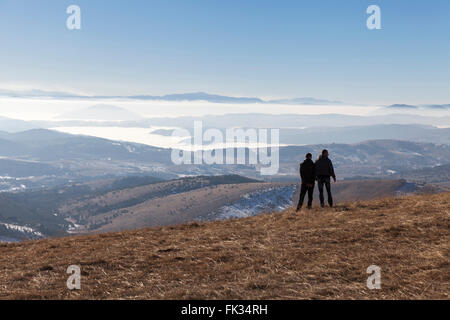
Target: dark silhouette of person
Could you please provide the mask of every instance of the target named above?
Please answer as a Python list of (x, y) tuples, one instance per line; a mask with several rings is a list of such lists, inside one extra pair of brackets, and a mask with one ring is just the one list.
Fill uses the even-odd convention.
[(306, 158), (300, 165), (301, 187), (299, 200), (296, 211), (298, 212), (302, 207), (306, 193), (308, 193), (308, 209), (311, 209), (313, 199), (313, 195), (316, 176), (315, 171), (315, 166), (312, 160), (312, 153), (306, 154)]
[(328, 200), (329, 207), (333, 207), (333, 200), (331, 192), (331, 185), (330, 178), (331, 176), (336, 183), (336, 178), (332, 162), (329, 158), (329, 154), (327, 150), (323, 150), (321, 156), (315, 163), (315, 173), (317, 178), (318, 184), (320, 203), (323, 208), (324, 206), (324, 197), (323, 190), (324, 184), (327, 190)]

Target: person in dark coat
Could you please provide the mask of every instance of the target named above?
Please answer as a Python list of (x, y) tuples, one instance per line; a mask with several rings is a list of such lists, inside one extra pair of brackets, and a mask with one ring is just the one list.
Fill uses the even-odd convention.
[(308, 193), (308, 209), (310, 209), (312, 205), (314, 188), (316, 175), (315, 170), (314, 162), (312, 160), (312, 153), (307, 153), (306, 158), (300, 166), (301, 186), (299, 201), (296, 209), (297, 213), (302, 207), (306, 193)]
[(317, 178), (318, 184), (320, 202), (322, 207), (324, 207), (324, 197), (323, 190), (324, 184), (327, 191), (328, 199), (328, 203), (331, 208), (333, 205), (333, 200), (331, 192), (331, 187), (330, 178), (333, 178), (334, 182), (336, 182), (336, 177), (333, 166), (332, 161), (328, 158), (329, 154), (327, 150), (322, 150), (322, 156), (315, 163), (315, 173)]

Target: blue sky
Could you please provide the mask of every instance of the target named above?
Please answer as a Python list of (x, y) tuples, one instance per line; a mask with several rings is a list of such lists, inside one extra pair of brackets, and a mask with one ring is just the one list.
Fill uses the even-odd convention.
[[(259, 0), (164, 0), (159, 1), (143, 0), (114, 1), (98, 0), (0, 0), (0, 88), (31, 88), (72, 91), (93, 94), (123, 95), (134, 94), (161, 94), (202, 91), (228, 95), (270, 98), (308, 96), (359, 103), (450, 103), (450, 0), (419, 1), (411, 0), (368, 1), (364, 0), (271, 1)], [(80, 5), (82, 15), (82, 30), (72, 32), (66, 28), (66, 8), (72, 4)], [(366, 25), (366, 8), (373, 3), (381, 6), (382, 30), (367, 30)]]

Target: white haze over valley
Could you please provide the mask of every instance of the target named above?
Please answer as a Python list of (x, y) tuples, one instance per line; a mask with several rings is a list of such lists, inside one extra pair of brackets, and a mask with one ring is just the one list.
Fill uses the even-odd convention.
[[(248, 104), (237, 104), (215, 103), (203, 101), (185, 101), (181, 102), (173, 101), (151, 101), (129, 100), (128, 99), (118, 100), (107, 99), (103, 100), (71, 100), (65, 99), (59, 100), (55, 99), (11, 98), (0, 98), (0, 116), (26, 120), (63, 120), (58, 117), (69, 112), (72, 112), (95, 105), (99, 105), (104, 104), (117, 106), (136, 113), (146, 118), (161, 117), (199, 116), (210, 115), (239, 114), (255, 113), (272, 114), (336, 114), (359, 115), (368, 115), (379, 113), (380, 106), (329, 105), (311, 105), (259, 104), (260, 103)], [(100, 121), (103, 119), (92, 119)]]
[[(81, 120), (76, 118), (76, 112), (96, 105), (110, 105), (124, 109), (143, 118), (180, 117), (199, 117), (209, 115), (242, 114), (250, 114), (254, 113), (280, 115), (286, 114), (305, 115), (337, 114), (344, 115), (371, 116), (391, 114), (403, 114), (439, 117), (450, 116), (450, 109), (428, 109), (424, 108), (410, 109), (389, 109), (384, 106), (371, 105), (349, 105), (345, 104), (327, 105), (299, 105), (252, 103), (216, 103), (204, 101), (148, 101), (125, 99), (82, 99), (28, 98), (0, 97), (0, 116), (28, 121), (48, 121)], [(87, 126), (66, 126), (56, 125), (50, 129), (73, 134), (82, 134), (120, 141), (134, 142), (159, 147), (188, 149), (184, 145), (187, 137), (176, 137), (153, 134), (152, 131), (160, 129), (176, 129), (172, 127), (154, 127), (144, 128), (140, 127), (96, 126), (91, 124)], [(99, 117), (85, 120), (102, 122), (111, 119), (105, 114), (105, 118)], [(223, 143), (201, 147), (205, 149), (224, 147)], [(262, 147), (266, 145), (246, 145), (250, 147)], [(251, 115), (247, 126), (251, 127), (252, 123)], [(333, 126), (333, 123), (324, 123), (323, 126)], [(64, 118), (66, 114), (71, 114), (70, 118)], [(275, 127), (282, 124), (273, 123)], [(438, 127), (446, 127), (444, 124)]]

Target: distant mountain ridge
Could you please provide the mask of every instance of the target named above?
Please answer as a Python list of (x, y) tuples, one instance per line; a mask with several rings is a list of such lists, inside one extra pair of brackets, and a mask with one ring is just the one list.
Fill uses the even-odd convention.
[(147, 100), (154, 100), (177, 101), (205, 101), (219, 103), (265, 103), (262, 99), (250, 97), (235, 97), (219, 95), (214, 94), (210, 94), (203, 92), (198, 92), (196, 93), (174, 94), (159, 96), (142, 95), (134, 96), (127, 96), (132, 99)]
[(394, 109), (418, 109), (418, 107), (414, 105), (402, 104), (393, 104), (388, 106), (385, 108)]
[[(156, 101), (205, 101), (215, 103), (232, 103), (252, 104), (256, 103), (267, 104), (306, 105), (341, 105), (347, 103), (340, 101), (316, 98), (312, 97), (283, 98), (275, 99), (264, 99), (256, 97), (240, 97), (208, 93), (206, 92), (194, 92), (180, 93), (161, 95), (139, 94), (131, 95), (88, 95), (65, 92), (38, 90), (28, 90), (16, 91), (0, 89), (0, 96), (15, 97), (38, 98), (71, 99), (95, 100), (96, 99), (126, 99)], [(419, 105), (401, 104), (393, 104), (384, 107), (391, 109), (418, 109)], [(424, 104), (420, 107), (431, 109), (441, 109), (445, 110), (450, 108), (450, 104)], [(352, 103), (347, 104), (352, 105)]]
[(0, 90), (0, 95), (16, 97), (44, 98), (67, 99), (126, 99), (164, 101), (206, 101), (216, 103), (240, 103), (244, 104), (263, 103), (289, 104), (293, 105), (298, 104), (313, 104), (311, 105), (323, 104), (327, 105), (334, 104), (342, 104), (342, 102), (307, 97), (287, 99), (266, 100), (255, 97), (238, 97), (214, 94), (203, 92), (197, 92), (173, 94), (161, 95), (148, 95), (144, 94), (140, 95), (85, 95), (62, 92), (55, 92), (39, 90), (19, 91)]
[(311, 97), (306, 97), (302, 98), (282, 99), (268, 101), (268, 103), (279, 104), (300, 105), (340, 105), (344, 103), (340, 101), (334, 101), (322, 99), (318, 99)]
[(174, 101), (205, 101), (217, 103), (250, 103), (273, 104), (305, 105), (325, 105), (344, 104), (341, 102), (322, 99), (317, 99), (312, 97), (308, 97), (285, 99), (265, 100), (255, 97), (236, 97), (205, 93), (206, 92), (198, 92), (194, 93), (174, 94), (161, 96), (141, 95), (131, 96), (127, 96), (127, 98), (143, 100), (151, 100)]
[(391, 104), (393, 105), (386, 106), (386, 108), (391, 109), (406, 109), (404, 110), (418, 109), (421, 107), (426, 109), (444, 110), (450, 109), (450, 104), (427, 104), (418, 106), (414, 105), (404, 104)]
[(434, 109), (443, 110), (450, 109), (450, 104), (436, 104), (432, 105), (426, 105), (425, 107), (430, 109)]

